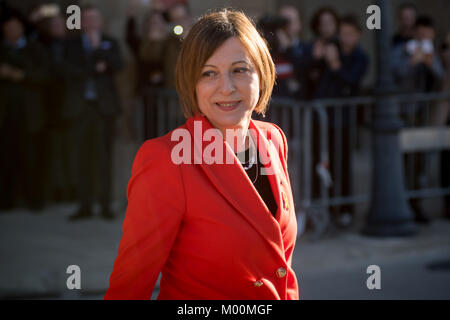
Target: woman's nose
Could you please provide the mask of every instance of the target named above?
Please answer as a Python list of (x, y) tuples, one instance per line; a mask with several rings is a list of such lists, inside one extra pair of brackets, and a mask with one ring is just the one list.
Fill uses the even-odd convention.
[(219, 85), (219, 89), (222, 94), (228, 95), (232, 93), (236, 90), (234, 82), (231, 75), (227, 73), (221, 77), (221, 80)]

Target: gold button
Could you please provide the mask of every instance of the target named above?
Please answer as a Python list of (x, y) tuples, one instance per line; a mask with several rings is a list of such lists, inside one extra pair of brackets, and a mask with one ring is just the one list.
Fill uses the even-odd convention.
[(281, 267), (277, 269), (276, 274), (279, 278), (282, 278), (286, 276), (287, 272), (285, 268)]
[(263, 285), (263, 282), (259, 280), (255, 282), (254, 281), (254, 286), (257, 287), (259, 287)]
[(285, 211), (288, 211), (289, 209), (289, 201), (286, 193), (282, 190), (281, 192), (282, 196), (282, 206)]

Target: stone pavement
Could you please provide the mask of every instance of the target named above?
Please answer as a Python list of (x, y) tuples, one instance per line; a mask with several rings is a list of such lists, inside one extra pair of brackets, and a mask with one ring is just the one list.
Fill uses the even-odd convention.
[[(421, 226), (418, 236), (404, 238), (367, 238), (354, 231), (328, 234), (325, 238), (315, 241), (309, 240), (307, 234), (298, 239), (294, 257), (293, 266), (298, 276), (302, 299), (369, 299), (373, 298), (404, 299), (433, 298), (450, 299), (450, 271), (448, 267), (450, 260), (450, 220), (435, 220), (430, 226)], [(0, 298), (101, 299), (106, 289), (121, 235), (124, 207), (116, 206), (116, 212), (121, 212), (114, 221), (106, 221), (98, 217), (85, 221), (70, 223), (66, 219), (76, 208), (73, 204), (53, 205), (38, 215), (21, 209), (0, 214)], [(382, 293), (368, 290), (366, 286), (366, 267), (372, 264), (380, 265), (382, 273)], [(78, 265), (81, 269), (81, 291), (68, 290), (66, 286), (66, 270), (69, 265)], [(443, 270), (431, 271), (426, 265), (443, 262)]]

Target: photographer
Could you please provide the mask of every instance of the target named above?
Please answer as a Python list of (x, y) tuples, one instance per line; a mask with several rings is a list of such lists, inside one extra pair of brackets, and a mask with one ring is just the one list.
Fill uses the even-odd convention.
[[(334, 98), (354, 96), (358, 95), (362, 80), (368, 69), (369, 61), (368, 56), (359, 44), (362, 33), (362, 29), (356, 16), (348, 15), (341, 18), (339, 28), (337, 44), (329, 43), (323, 47), (323, 57), (325, 66), (319, 79), (314, 97), (318, 99), (325, 98)], [(351, 126), (355, 124), (350, 121), (350, 108), (344, 105), (339, 111), (334, 108), (327, 108), (328, 122), (329, 161), (331, 173), (333, 177), (334, 183), (330, 196), (350, 196), (352, 192), (352, 153), (350, 139)], [(339, 227), (349, 227), (353, 221), (354, 209), (350, 204), (331, 208), (333, 222)], [(339, 181), (334, 175), (338, 169), (342, 172)], [(336, 143), (336, 137), (341, 137), (340, 149)], [(336, 190), (341, 190), (339, 195)]]
[(428, 92), (437, 86), (444, 76), (444, 70), (440, 59), (434, 47), (435, 31), (433, 22), (431, 18), (427, 16), (420, 16), (417, 20), (414, 30), (414, 38), (404, 43), (404, 45), (396, 47), (393, 54), (394, 77), (400, 90), (404, 92)]
[(417, 9), (414, 4), (410, 3), (404, 3), (398, 7), (397, 12), (398, 25), (398, 29), (396, 33), (392, 39), (392, 43), (394, 47), (400, 45), (400, 46), (412, 39), (414, 35), (414, 29), (416, 21), (417, 15)]
[(94, 6), (85, 6), (81, 12), (81, 34), (67, 42), (64, 60), (64, 72), (67, 85), (66, 97), (61, 116), (70, 124), (73, 140), (73, 145), (76, 149), (78, 170), (78, 196), (79, 208), (76, 213), (68, 218), (73, 221), (92, 217), (95, 197), (95, 178), (99, 185), (98, 196), (101, 206), (101, 216), (105, 219), (113, 219), (114, 215), (110, 207), (112, 188), (112, 159), (116, 117), (120, 114), (122, 110), (119, 102), (119, 98), (114, 76), (121, 69), (123, 62), (120, 48), (117, 40), (103, 33), (103, 19), (100, 10)]
[(339, 18), (335, 10), (329, 7), (323, 7), (314, 14), (311, 23), (311, 28), (315, 36), (315, 40), (311, 43), (310, 60), (307, 73), (306, 90), (306, 99), (312, 99), (316, 97), (316, 93), (319, 83), (326, 68), (327, 68), (326, 53), (332, 54), (331, 51), (336, 51), (331, 47), (339, 45), (338, 44), (337, 34), (339, 25)]
[[(414, 38), (404, 43), (404, 45), (395, 47), (393, 53), (393, 67), (394, 77), (399, 91), (406, 93), (432, 92), (439, 87), (444, 77), (444, 70), (439, 56), (434, 47), (435, 31), (433, 22), (431, 18), (427, 16), (419, 16), (416, 22), (414, 30)], [(406, 179), (408, 189), (415, 189), (421, 186), (424, 177), (424, 162), (423, 155), (416, 153), (406, 154), (404, 159), (405, 163)], [(408, 103), (400, 106), (401, 116), (405, 123), (405, 126), (422, 126), (427, 123), (424, 123), (426, 108), (422, 108), (420, 103)], [(419, 199), (411, 199), (410, 204), (415, 216), (415, 221), (419, 223), (427, 223), (431, 220), (423, 211), (419, 204)]]
[(306, 95), (304, 83), (306, 82), (306, 69), (308, 65), (311, 54), (311, 47), (300, 39), (300, 35), (302, 26), (300, 17), (300, 13), (296, 7), (288, 5), (284, 5), (279, 10), (279, 16), (283, 18), (287, 21), (286, 27), (280, 30), (277, 34), (281, 50), (288, 61), (293, 65), (294, 71), (294, 75), (287, 84), (294, 97), (304, 99)]
[(3, 13), (0, 25), (2, 37), (0, 49), (0, 147), (2, 151), (0, 157), (0, 210), (7, 210), (13, 208), (17, 196), (16, 192), (22, 191), (27, 207), (36, 212), (41, 210), (44, 205), (42, 189), (43, 173), (43, 127), (45, 116), (41, 101), (42, 97), (42, 88), (48, 76), (47, 61), (44, 50), (40, 44), (27, 38), (25, 32), (26, 21), (19, 12), (12, 10)]

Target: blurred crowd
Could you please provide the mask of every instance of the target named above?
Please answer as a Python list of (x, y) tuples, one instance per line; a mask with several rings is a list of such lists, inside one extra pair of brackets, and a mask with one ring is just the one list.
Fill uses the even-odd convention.
[[(369, 69), (369, 56), (360, 43), (363, 29), (357, 15), (351, 14), (339, 15), (333, 7), (322, 7), (313, 14), (309, 25), (314, 37), (308, 41), (301, 38), (303, 24), (299, 10), (293, 6), (287, 5), (281, 7), (276, 15), (265, 15), (259, 21), (258, 26), (268, 41), (277, 70), (277, 84), (274, 89), (273, 97), (286, 97), (304, 100), (327, 98), (342, 98), (368, 94), (375, 89), (374, 84), (363, 86), (363, 81)], [(412, 3), (404, 3), (397, 8), (396, 13), (398, 28), (392, 39), (392, 52), (385, 53), (391, 55), (393, 77), (395, 86), (391, 91), (399, 93), (417, 93), (449, 91), (450, 75), (450, 30), (440, 45), (436, 40), (436, 27), (432, 17), (420, 14)], [(330, 196), (352, 196), (352, 168), (351, 131), (350, 108), (343, 107), (338, 111), (333, 108), (327, 108), (328, 153), (329, 157), (328, 166), (332, 176), (336, 162), (340, 164), (340, 179), (334, 179), (334, 185), (330, 190)], [(437, 126), (449, 126), (449, 102), (443, 102), (431, 111), (431, 122), (425, 123), (425, 113), (429, 111), (424, 104), (409, 105), (401, 105), (400, 116), (406, 126), (432, 125)], [(420, 154), (404, 154), (404, 160), (406, 172), (406, 186), (407, 190), (418, 189), (425, 186), (420, 181), (424, 171), (424, 155)], [(348, 226), (353, 220), (354, 208), (350, 205), (330, 207), (332, 220), (335, 224), (342, 227)], [(319, 122), (318, 116), (313, 114), (312, 160), (314, 164), (321, 162)], [(441, 187), (450, 187), (450, 161), (449, 152), (444, 150), (441, 154)], [(410, 203), (416, 223), (427, 223), (431, 220), (424, 212), (418, 199), (412, 199)], [(319, 175), (313, 175), (313, 197), (319, 197), (321, 183)], [(450, 217), (450, 197), (446, 196), (443, 216)], [(341, 137), (340, 148), (334, 143), (336, 135)], [(337, 189), (341, 190), (338, 195), (333, 192)], [(365, 117), (357, 114), (357, 120)], [(336, 112), (342, 112), (338, 119)]]
[[(122, 111), (115, 76), (124, 65), (121, 47), (117, 39), (105, 34), (102, 13), (97, 7), (90, 5), (81, 8), (81, 30), (68, 31), (63, 10), (56, 5), (42, 5), (32, 8), (26, 15), (2, 4), (1, 8), (0, 81), (0, 211), (24, 204), (37, 213), (49, 202), (62, 201), (77, 201), (80, 207), (69, 219), (76, 220), (91, 217), (95, 199), (101, 203), (101, 216), (107, 219), (115, 218), (111, 208), (113, 146), (115, 131), (115, 121)], [(256, 25), (267, 40), (276, 66), (277, 80), (273, 96), (305, 100), (355, 96), (366, 92), (371, 86), (362, 86), (369, 69), (369, 56), (360, 43), (363, 29), (358, 15), (351, 14), (339, 15), (333, 7), (323, 7), (313, 14), (309, 24), (314, 38), (307, 40), (302, 38), (304, 24), (298, 8), (285, 4), (274, 14), (261, 15)], [(154, 1), (142, 18), (140, 1), (129, 0), (124, 33), (125, 42), (137, 63), (136, 96), (141, 100), (149, 88), (175, 88), (174, 69), (181, 43), (193, 22), (187, 1)], [(450, 90), (450, 31), (442, 44), (436, 43), (436, 31), (432, 17), (421, 15), (412, 4), (403, 4), (397, 10), (398, 29), (392, 40), (393, 75), (399, 92), (424, 92)], [(344, 143), (340, 151), (329, 150), (331, 154), (340, 153), (343, 161), (343, 196), (351, 190), (349, 174), (351, 167), (349, 146)], [(438, 125), (448, 125), (450, 108), (446, 104), (435, 118)], [(344, 137), (349, 136), (346, 114), (341, 125), (335, 128), (332, 119), (329, 125), (332, 136), (340, 129)], [(409, 111), (403, 115), (406, 121), (410, 115)]]
[[(111, 208), (113, 185), (113, 148), (116, 135), (116, 121), (123, 111), (115, 76), (124, 68), (123, 50), (118, 40), (104, 32), (104, 21), (101, 10), (92, 4), (81, 7), (81, 30), (69, 30), (66, 26), (65, 10), (54, 4), (37, 5), (25, 14), (1, 1), (0, 10), (1, 37), (0, 44), (0, 163), (0, 212), (5, 212), (17, 206), (25, 206), (37, 214), (49, 203), (72, 201), (78, 203), (78, 208), (68, 219), (72, 221), (89, 218), (94, 215), (94, 203), (99, 202), (101, 218), (112, 220), (115, 216)], [(167, 7), (155, 4), (146, 16), (142, 27), (138, 27), (136, 16), (138, 9), (138, 1), (130, 1), (128, 16), (124, 30), (126, 42), (138, 61), (137, 95), (142, 95), (145, 87), (174, 87), (174, 69), (182, 37), (186, 34), (192, 22), (187, 4), (183, 2), (173, 2)]]

